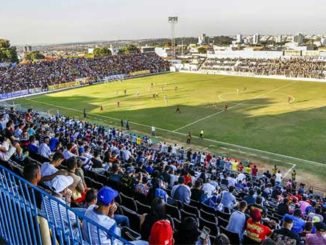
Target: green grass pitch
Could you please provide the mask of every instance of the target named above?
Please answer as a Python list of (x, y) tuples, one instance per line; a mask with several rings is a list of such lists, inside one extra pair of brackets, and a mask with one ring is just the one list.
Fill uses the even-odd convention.
[[(190, 132), (195, 136), (203, 129), (205, 138), (239, 145), (317, 162), (325, 163), (326, 155), (326, 83), (307, 82), (297, 81), (228, 76), (191, 74), (181, 73), (171, 73), (158, 75), (128, 80), (121, 82), (107, 83), (39, 96), (16, 100), (15, 103), (54, 113), (58, 110), (62, 113), (81, 118), (84, 107), (90, 117), (98, 117), (105, 123), (118, 125), (120, 119), (128, 119), (132, 128), (138, 130), (149, 133), (152, 125), (163, 130), (160, 135), (169, 137), (173, 135), (179, 137), (181, 141), (185, 141), (185, 137), (180, 135)], [(181, 113), (176, 113), (176, 106), (180, 107)], [(159, 96), (153, 99), (153, 94), (157, 94)], [(229, 108), (224, 112), (225, 104)], [(120, 107), (116, 106), (119, 101)]]

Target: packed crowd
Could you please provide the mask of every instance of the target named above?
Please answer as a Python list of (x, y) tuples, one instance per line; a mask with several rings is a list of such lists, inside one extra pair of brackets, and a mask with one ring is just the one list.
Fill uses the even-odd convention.
[(16, 66), (0, 67), (0, 93), (6, 93), (21, 90), (39, 88), (46, 89), (49, 85), (53, 85), (67, 82), (71, 82), (79, 78), (89, 78), (94, 81), (103, 79), (105, 77), (116, 74), (128, 74), (135, 71), (148, 70), (152, 73), (167, 71), (168, 67), (168, 63), (161, 59), (160, 57), (153, 53), (146, 54), (118, 55), (91, 59), (83, 58), (75, 58), (61, 59), (50, 61), (44, 61), (36, 63), (26, 64), (20, 64)]
[[(151, 204), (150, 212), (142, 214), (140, 230), (141, 239), (134, 243), (141, 244), (174, 244), (210, 244), (214, 241), (218, 244), (230, 244), (232, 235), (236, 237), (238, 243), (251, 244), (255, 243), (276, 244), (281, 241), (291, 244), (326, 244), (325, 221), (326, 215), (326, 199), (314, 193), (312, 189), (306, 189), (304, 184), (296, 182), (296, 174), (294, 170), (290, 179), (284, 180), (281, 172), (276, 166), (270, 171), (260, 172), (255, 164), (245, 164), (237, 160), (184, 148), (176, 144), (170, 145), (163, 142), (154, 144), (148, 136), (143, 137), (115, 128), (108, 128), (58, 115), (45, 118), (30, 110), (26, 112), (17, 112), (13, 109), (4, 112), (0, 116), (1, 139), (0, 150), (0, 159), (5, 162), (10, 158), (24, 163), (24, 176), (32, 183), (54, 191), (57, 198), (76, 208), (76, 212), (80, 212), (119, 235), (119, 226), (129, 226), (131, 220), (126, 215), (118, 214), (119, 206), (114, 200), (120, 195), (115, 189), (105, 186), (96, 190), (87, 185), (86, 175), (91, 172), (104, 176), (109, 181), (123, 186), (134, 193), (138, 193)], [(212, 242), (209, 231), (204, 228), (200, 232), (198, 221), (194, 213), (182, 218), (180, 227), (176, 228), (172, 224), (175, 217), (168, 216), (168, 208), (196, 207), (191, 205), (201, 205), (212, 211), (205, 216), (217, 213), (225, 215), (228, 219), (222, 228), (226, 231)], [(98, 244), (95, 227), (85, 238), (92, 243)], [(41, 162), (41, 167), (27, 162), (28, 155)], [(47, 205), (38, 200), (38, 207), (47, 209)], [(103, 243), (108, 242), (109, 236), (105, 235), (100, 238)], [(222, 220), (212, 226), (221, 226)]]
[(311, 59), (296, 58), (290, 59), (245, 59), (241, 58), (237, 59), (225, 58), (219, 59), (207, 59), (203, 65), (201, 69), (204, 70), (213, 70), (230, 71), (239, 72), (252, 73), (256, 75), (279, 75), (289, 77), (314, 78), (317, 79), (325, 79), (326, 75), (326, 61), (318, 61)]

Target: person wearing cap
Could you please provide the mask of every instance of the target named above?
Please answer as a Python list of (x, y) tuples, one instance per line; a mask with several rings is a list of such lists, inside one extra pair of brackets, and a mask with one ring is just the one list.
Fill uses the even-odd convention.
[(301, 211), (298, 207), (296, 210), (295, 208), (293, 215), (287, 214), (286, 213), (283, 217), (283, 221), (287, 218), (289, 218), (293, 220), (293, 225), (292, 229), (291, 229), (294, 233), (299, 234), (303, 231), (305, 226), (305, 222), (301, 217)]
[(73, 182), (73, 178), (71, 176), (57, 175), (51, 182), (51, 188), (53, 192), (54, 199), (44, 198), (43, 200), (42, 207), (43, 213), (47, 214), (47, 218), (54, 222), (56, 228), (60, 228), (64, 227), (67, 230), (72, 229), (78, 221), (77, 216), (71, 211), (66, 209), (66, 208), (63, 204), (70, 206), (71, 192), (68, 188)]
[(261, 213), (258, 209), (255, 209), (251, 210), (250, 218), (247, 220), (246, 227), (246, 235), (251, 239), (256, 241), (260, 243), (272, 233), (271, 229), (269, 227), (262, 224), (261, 223)]
[(151, 229), (150, 235), (149, 238), (149, 245), (173, 245), (174, 243), (173, 234), (173, 230), (171, 225), (169, 221), (167, 220), (158, 220), (160, 221), (155, 222)]
[(110, 233), (102, 230), (98, 230), (96, 226), (93, 225), (83, 221), (82, 228), (83, 234), (86, 241), (92, 244), (111, 244), (110, 232), (120, 236), (120, 230), (117, 226), (116, 222), (113, 218), (114, 214), (117, 209), (114, 199), (118, 196), (118, 192), (110, 187), (104, 186), (98, 191), (97, 198), (97, 205), (93, 205), (88, 208), (85, 213), (85, 217), (90, 219), (102, 226), (106, 228)]
[[(293, 225), (293, 221), (291, 218), (287, 217), (283, 220), (283, 227), (280, 229), (274, 231), (272, 237), (274, 241), (288, 241), (286, 240), (291, 239), (295, 240), (297, 245), (301, 244), (300, 243), (300, 236), (292, 231), (291, 230)], [(286, 244), (288, 244), (287, 242)]]
[(321, 222), (317, 222), (316, 224), (315, 222), (316, 233), (314, 234), (307, 234), (306, 237), (306, 244), (309, 245), (317, 245), (326, 244), (326, 227), (325, 223)]

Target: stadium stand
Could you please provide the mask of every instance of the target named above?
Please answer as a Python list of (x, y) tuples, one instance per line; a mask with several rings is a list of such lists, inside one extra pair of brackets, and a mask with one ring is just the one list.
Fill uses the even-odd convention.
[(167, 71), (169, 68), (169, 64), (154, 53), (149, 53), (146, 54), (118, 55), (91, 59), (83, 58), (75, 58), (61, 59), (50, 61), (44, 61), (36, 63), (26, 64), (19, 64), (15, 66), (0, 67), (0, 93), (9, 93), (15, 91), (40, 88), (47, 91), (48, 86), (70, 82), (74, 81), (81, 78), (88, 78), (92, 81), (98, 81), (111, 75), (122, 74), (128, 74), (134, 72), (147, 70), (151, 73), (155, 73)]
[[(114, 128), (109, 128), (73, 119), (60, 115), (45, 117), (36, 112), (17, 111), (13, 109), (3, 110), (0, 117), (1, 137), (0, 196), (0, 237), (10, 244), (40, 244), (44, 242), (65, 244), (87, 242), (94, 244), (119, 241), (123, 243), (134, 242), (144, 243), (163, 239), (172, 245), (171, 227), (175, 237), (176, 244), (201, 242), (205, 244), (225, 244), (229, 243), (260, 244), (270, 237), (276, 241), (283, 235), (289, 243), (313, 244), (308, 240), (325, 242), (325, 198), (293, 180), (283, 181), (281, 173), (274, 169), (272, 173), (267, 172), (254, 175), (249, 171), (236, 172), (239, 161), (209, 153), (185, 150), (177, 145), (152, 144), (147, 136), (140, 136)], [(199, 200), (192, 200), (192, 194), (199, 190), (202, 195)], [(98, 216), (98, 210), (108, 212), (109, 217), (105, 215)], [(49, 157), (44, 157), (44, 152), (50, 152)], [(94, 189), (98, 190), (97, 199), (95, 194)]]
[(255, 75), (259, 75), (272, 76), (270, 75), (281, 76), (299, 78), (304, 78), (325, 79), (326, 75), (326, 62), (314, 59), (301, 58), (281, 59), (261, 59), (229, 58), (208, 58), (201, 67), (201, 71), (230, 71), (234, 72), (247, 73)]

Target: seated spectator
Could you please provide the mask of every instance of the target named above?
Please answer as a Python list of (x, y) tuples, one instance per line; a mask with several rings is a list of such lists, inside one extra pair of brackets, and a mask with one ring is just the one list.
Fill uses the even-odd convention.
[[(67, 231), (71, 227), (77, 227), (77, 222), (79, 222), (76, 215), (71, 211), (66, 209), (66, 207), (62, 205), (58, 205), (58, 202), (63, 204), (70, 205), (71, 199), (71, 192), (68, 188), (73, 182), (72, 177), (68, 176), (58, 175), (52, 180), (51, 184), (51, 188), (54, 192), (55, 201), (51, 199), (43, 199), (42, 208), (43, 212), (47, 212), (47, 214), (51, 222), (54, 222), (55, 227), (66, 227)], [(73, 235), (78, 236), (78, 234), (76, 233)], [(58, 232), (62, 232), (61, 230)]]
[(122, 174), (120, 170), (119, 165), (116, 163), (112, 165), (111, 171), (111, 175), (110, 175), (109, 179), (118, 183), (120, 183), (121, 182)]
[(278, 214), (283, 216), (284, 215), (288, 213), (289, 213), (289, 200), (286, 198), (284, 198), (282, 203), (279, 204), (277, 208), (277, 212)]
[(197, 221), (192, 217), (186, 217), (182, 222), (179, 229), (178, 230), (175, 234), (175, 244), (186, 245), (209, 244), (209, 236), (206, 241), (201, 239), (200, 236), (201, 233), (199, 231)]
[[(97, 206), (93, 205), (88, 208), (85, 213), (85, 217), (90, 219), (107, 229), (118, 236), (121, 234), (120, 230), (117, 226), (116, 221), (112, 218), (117, 209), (114, 199), (118, 196), (118, 192), (111, 188), (104, 185), (98, 192), (97, 197)], [(97, 229), (97, 227), (93, 225), (83, 221), (82, 228), (84, 237), (86, 241), (92, 244), (111, 244), (111, 239), (108, 234), (101, 230)]]
[(307, 234), (306, 237), (306, 244), (309, 245), (317, 245), (326, 244), (326, 227), (325, 223), (321, 222), (317, 222), (316, 224), (315, 222), (316, 233), (314, 234)]
[(180, 176), (178, 180), (178, 185), (176, 185), (172, 188), (171, 193), (171, 197), (175, 200), (177, 200), (183, 203), (185, 203), (189, 204), (190, 202), (191, 195), (191, 191), (188, 185), (184, 184), (184, 177)]
[(246, 204), (251, 205), (255, 203), (256, 202), (256, 198), (254, 196), (255, 192), (254, 189), (250, 189), (249, 192), (249, 194), (248, 195), (244, 197), (244, 200), (248, 203)]
[(199, 178), (195, 181), (195, 185), (194, 186), (191, 190), (191, 199), (196, 201), (200, 202), (204, 201), (205, 195), (204, 191), (202, 189), (202, 180), (203, 179)]
[(2, 137), (0, 137), (0, 160), (4, 161), (8, 161), (16, 152), (19, 156), (22, 152), (22, 150), (20, 147), (19, 143), (15, 142), (14, 141), (14, 146), (9, 139)]
[(62, 153), (57, 152), (53, 155), (51, 163), (46, 162), (41, 165), (41, 173), (42, 177), (41, 181), (46, 185), (49, 187), (51, 186), (51, 181), (58, 175), (66, 175), (66, 171), (59, 171), (57, 168), (60, 166), (64, 159)]
[(251, 209), (250, 217), (247, 221), (246, 226), (246, 234), (249, 238), (258, 242), (259, 243), (266, 239), (267, 237), (271, 235), (272, 232), (270, 228), (269, 227), (262, 224), (261, 223), (261, 212), (257, 209), (253, 209), (252, 211)]
[(73, 157), (72, 157), (68, 159), (66, 163), (68, 172), (68, 175), (72, 177), (73, 179), (73, 183), (69, 188), (72, 192), (72, 199), (78, 202), (82, 202), (84, 200), (85, 196), (86, 187), (85, 182), (80, 176), (76, 175), (77, 163), (77, 158)]
[[(32, 185), (37, 186), (38, 184), (41, 180), (41, 173), (39, 165), (37, 163), (29, 162), (31, 163), (27, 163), (24, 167), (23, 174), (24, 178), (32, 184)], [(31, 203), (36, 204), (36, 206), (40, 209), (41, 209), (42, 197), (41, 193), (38, 191), (36, 191), (29, 186), (27, 187), (28, 189), (29, 195), (25, 194), (24, 196), (27, 198), (30, 197), (30, 200), (27, 200)], [(25, 189), (22, 190), (25, 191)]]
[(292, 244), (294, 243), (288, 240), (295, 240), (297, 245), (301, 244), (300, 243), (300, 236), (292, 231), (291, 230), (293, 225), (293, 221), (291, 218), (287, 217), (283, 220), (283, 227), (280, 229), (274, 231), (272, 236), (273, 240), (277, 242), (278, 243), (283, 242), (286, 244)]
[(136, 186), (135, 188), (135, 192), (137, 192), (143, 194), (145, 196), (147, 196), (150, 188), (148, 184), (148, 179), (144, 174), (140, 172), (139, 175), (139, 182)]
[(247, 208), (247, 204), (246, 201), (241, 201), (239, 204), (239, 210), (234, 211), (231, 215), (227, 226), (226, 229), (231, 232), (236, 233), (239, 235), (239, 239), (242, 240), (244, 230), (246, 223), (246, 217), (245, 212)]
[(228, 191), (223, 191), (221, 194), (221, 204), (223, 205), (223, 209), (226, 211), (228, 211), (232, 210), (234, 206), (235, 206), (237, 202), (235, 196), (234, 197), (233, 192), (235, 188), (234, 186), (230, 186)]
[(301, 210), (299, 209), (295, 209), (293, 215), (287, 214), (286, 213), (283, 217), (283, 221), (287, 218), (291, 219), (293, 221), (293, 225), (292, 230), (294, 233), (299, 234), (303, 231), (305, 226), (305, 222), (301, 217)]
[(51, 150), (49, 146), (49, 137), (45, 137), (44, 140), (44, 142), (40, 144), (38, 151), (38, 154), (44, 157), (45, 158), (50, 159), (51, 154), (52, 154)]
[(173, 230), (171, 225), (169, 221), (167, 220), (159, 220), (154, 223), (151, 229), (149, 240), (149, 245), (173, 245), (174, 243), (173, 234)]
[(151, 229), (153, 225), (156, 221), (163, 220), (167, 218), (165, 211), (165, 205), (162, 199), (160, 198), (155, 198), (152, 202), (151, 208), (151, 212), (149, 214), (145, 214), (143, 215), (144, 217), (143, 221), (141, 224), (141, 228), (140, 232), (143, 240), (148, 240), (150, 233)]

